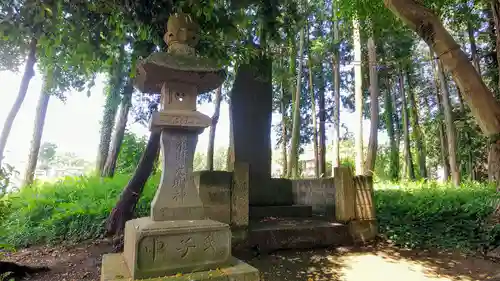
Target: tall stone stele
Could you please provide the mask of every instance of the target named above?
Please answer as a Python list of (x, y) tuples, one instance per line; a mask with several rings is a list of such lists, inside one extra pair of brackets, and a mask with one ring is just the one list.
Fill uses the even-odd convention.
[(150, 124), (150, 130), (161, 130), (161, 146), (163, 158), (163, 168), (160, 184), (151, 205), (151, 216), (128, 221), (125, 227), (124, 254), (108, 254), (103, 257), (101, 281), (122, 280), (137, 280), (149, 278), (159, 278), (156, 280), (205, 280), (209, 279), (259, 281), (259, 273), (256, 269), (232, 257), (231, 252), (231, 233), (229, 225), (216, 221), (205, 219), (203, 207), (193, 175), (193, 159), (199, 133), (211, 124), (211, 119), (196, 110), (196, 98), (199, 93), (210, 91), (220, 86), (226, 77), (224, 71), (210, 60), (198, 57), (194, 48), (199, 39), (198, 26), (185, 14), (170, 15), (164, 39), (168, 46), (168, 51), (155, 53), (138, 63), (135, 84), (138, 89), (145, 93), (161, 93), (161, 104), (159, 112), (153, 114)]

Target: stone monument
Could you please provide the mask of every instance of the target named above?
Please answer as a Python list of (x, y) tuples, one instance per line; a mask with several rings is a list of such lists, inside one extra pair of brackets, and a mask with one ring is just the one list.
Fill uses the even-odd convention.
[(200, 199), (193, 175), (193, 159), (199, 133), (211, 124), (211, 119), (196, 110), (196, 98), (199, 93), (210, 91), (220, 86), (226, 77), (224, 71), (210, 60), (196, 56), (194, 46), (199, 42), (198, 27), (187, 14), (176, 14), (169, 17), (164, 39), (168, 46), (168, 51), (154, 53), (138, 63), (135, 84), (138, 89), (145, 93), (161, 93), (161, 109), (153, 114), (150, 124), (150, 130), (161, 130), (161, 146), (163, 158), (163, 168), (160, 184), (151, 205), (151, 216), (131, 220), (126, 223), (124, 241), (124, 253), (103, 255), (101, 281), (122, 280), (137, 280), (151, 278), (155, 280), (204, 280), (208, 279), (258, 281), (260, 276), (258, 270), (232, 257), (231, 252), (231, 231), (229, 225), (216, 221), (205, 219), (203, 205)]

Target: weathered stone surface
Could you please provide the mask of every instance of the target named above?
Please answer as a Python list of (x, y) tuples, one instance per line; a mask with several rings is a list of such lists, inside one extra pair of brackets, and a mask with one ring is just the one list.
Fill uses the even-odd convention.
[(376, 220), (354, 220), (349, 222), (349, 231), (353, 241), (358, 242), (365, 243), (369, 241), (375, 239), (378, 234), (378, 225)]
[(357, 220), (376, 220), (375, 207), (373, 203), (373, 197), (374, 193), (373, 186), (373, 178), (369, 176), (355, 176), (353, 179), (356, 192), (356, 207), (355, 211)]
[[(500, 247), (497, 247), (497, 248), (487, 252), (487, 256), (490, 258), (496, 259), (500, 260)], [(500, 279), (500, 274), (498, 276)]]
[(348, 222), (356, 218), (355, 210), (356, 196), (356, 190), (354, 184), (353, 177), (352, 173), (350, 169), (346, 167), (335, 168), (334, 174), (335, 198), (335, 216), (337, 221), (342, 222)]
[(169, 220), (199, 220), (204, 218), (202, 201), (201, 203), (192, 173), (193, 169), (193, 160), (198, 136), (197, 133), (171, 129), (164, 129), (161, 135), (161, 145), (163, 153), (163, 166), (162, 175), (159, 186), (151, 205), (151, 218), (156, 221)]
[(200, 220), (154, 221), (147, 217), (133, 220), (126, 222), (125, 235), (124, 258), (131, 272), (132, 277), (136, 279), (149, 278), (188, 272), (208, 270), (225, 265), (231, 255), (231, 233), (228, 225), (210, 220)]
[(165, 110), (167, 111), (154, 112), (150, 121), (150, 127), (151, 129), (159, 127), (166, 128), (175, 128), (182, 127), (188, 129), (196, 130), (200, 132), (211, 124), (211, 118), (199, 112), (195, 111), (171, 110)]
[(311, 206), (299, 205), (291, 205), (287, 206), (250, 206), (250, 217), (253, 219), (258, 219), (271, 217), (290, 218), (310, 218), (313, 214)]
[(323, 247), (343, 245), (348, 245), (352, 242), (347, 225), (319, 220), (291, 219), (279, 219), (275, 220), (265, 220), (256, 222), (252, 221), (249, 233), (249, 244), (252, 246), (257, 246), (260, 250), (266, 252), (281, 249), (307, 249), (317, 247)]
[(293, 205), (294, 201), (292, 187), (292, 182), (287, 179), (279, 179), (277, 178), (267, 179), (260, 177), (252, 177), (250, 176), (250, 206), (273, 206)]
[[(260, 203), (253, 201), (261, 198), (259, 196), (255, 196), (253, 190), (258, 189), (268, 189), (269, 185), (261, 183), (271, 178), (271, 142), (270, 138), (271, 128), (272, 106), (272, 85), (271, 76), (272, 64), (270, 60), (262, 58), (256, 58), (248, 64), (239, 65), (231, 93), (231, 103), (232, 131), (234, 140), (234, 163), (247, 163), (249, 166), (250, 205), (257, 205)], [(232, 162), (228, 170), (232, 170)]]
[(249, 221), (249, 167), (247, 163), (236, 162), (234, 164), (233, 171), (231, 197), (231, 226), (238, 228), (247, 228)]
[(219, 221), (224, 223), (231, 224), (231, 195), (232, 173), (223, 171), (201, 171), (195, 173), (195, 180), (197, 184), (201, 200), (203, 204), (206, 217), (212, 220)]
[(334, 178), (324, 178), (320, 179), (310, 179), (292, 180), (294, 200), (295, 204), (312, 206), (312, 211), (315, 215), (319, 215), (331, 219), (335, 219), (335, 193)]
[[(228, 265), (217, 270), (213, 270), (196, 272), (191, 272), (177, 275), (163, 276), (155, 278), (143, 280), (156, 281), (201, 281), (205, 280), (216, 281), (259, 281), (259, 271), (255, 268), (237, 259), (232, 257), (228, 263)], [(103, 256), (101, 281), (134, 281), (121, 254), (107, 254)]]

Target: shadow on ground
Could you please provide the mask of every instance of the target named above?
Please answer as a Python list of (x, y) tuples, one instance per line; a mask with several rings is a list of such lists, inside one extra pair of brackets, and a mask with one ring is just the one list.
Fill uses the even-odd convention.
[(500, 264), (486, 260), (453, 253), (405, 250), (379, 244), (374, 246), (360, 247), (341, 247), (334, 249), (320, 249), (300, 252), (294, 251), (281, 251), (265, 256), (256, 257), (246, 260), (261, 271), (261, 280), (283, 281), (288, 280), (327, 281), (362, 281), (366, 280), (375, 281), (423, 281), (488, 280), (500, 272)]
[[(500, 264), (479, 258), (469, 257), (456, 253), (403, 250), (380, 243), (376, 245), (363, 247), (341, 247), (333, 249), (320, 249), (305, 251), (282, 251), (256, 257), (235, 255), (259, 269), (261, 273), (261, 281), (410, 281), (455, 281), (488, 280), (500, 272)], [(34, 276), (28, 280), (45, 281), (77, 280), (84, 281), (99, 280), (102, 254), (112, 252), (113, 248), (111, 241), (97, 241), (73, 246), (39, 247), (24, 249), (11, 255), (7, 255), (4, 259), (30, 265), (47, 265), (53, 270), (46, 274)]]

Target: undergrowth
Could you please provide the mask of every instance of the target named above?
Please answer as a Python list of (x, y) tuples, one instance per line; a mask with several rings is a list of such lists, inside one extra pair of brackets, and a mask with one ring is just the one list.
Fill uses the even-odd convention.
[[(431, 182), (425, 183), (376, 184), (375, 202), (380, 231), (382, 236), (400, 246), (415, 248), (432, 248), (457, 249), (468, 251), (498, 245), (500, 241), (500, 227), (489, 223), (489, 219), (499, 198), (493, 187), (477, 183), (464, 183), (459, 189), (448, 185)], [(75, 242), (100, 237), (103, 233), (105, 220), (129, 179), (129, 175), (118, 175), (111, 179), (102, 179), (95, 177), (86, 177), (66, 178), (55, 183), (40, 184), (11, 194), (0, 200), (5, 207), (0, 215), (0, 244), (8, 244), (20, 247), (44, 243)], [(159, 180), (159, 174), (149, 180), (137, 207), (137, 216), (147, 216), (149, 212), (149, 205)]]
[(499, 246), (500, 240), (500, 226), (491, 222), (492, 214), (500, 202), (500, 198), (494, 187), (483, 184), (471, 182), (464, 183), (458, 188), (448, 184), (438, 184), (434, 182), (424, 183), (376, 184), (375, 199), (376, 209), (380, 232), (384, 237), (397, 245), (412, 248), (427, 248), (458, 249), (464, 251), (472, 251), (483, 250)]

